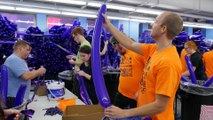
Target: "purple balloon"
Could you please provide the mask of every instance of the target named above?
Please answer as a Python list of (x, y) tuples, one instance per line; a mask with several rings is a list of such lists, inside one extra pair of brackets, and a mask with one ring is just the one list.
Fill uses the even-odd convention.
[(191, 80), (193, 84), (198, 84), (197, 81), (193, 68), (192, 64), (189, 57), (186, 55), (185, 58), (188, 70), (189, 70)]
[(5, 44), (9, 45), (12, 44), (12, 45), (16, 42), (12, 41), (0, 41), (0, 44)]
[(82, 76), (78, 75), (78, 77), (80, 88), (80, 95), (83, 100), (84, 103), (88, 105), (91, 105), (92, 103), (87, 91), (86, 87), (84, 83), (84, 78), (83, 80)]
[(8, 91), (8, 70), (6, 66), (4, 65), (2, 65), (1, 68), (1, 80), (2, 78), (1, 83), (1, 87), (2, 91), (1, 89), (2, 104), (3, 108), (7, 107), (6, 106), (7, 97)]
[(102, 15), (106, 13), (106, 4), (103, 4), (100, 9), (99, 12), (96, 22), (93, 36), (92, 45), (92, 74), (94, 82), (96, 93), (97, 96), (100, 104), (101, 104), (102, 107), (106, 108), (110, 106), (111, 104), (110, 99), (107, 92), (103, 77), (103, 75), (101, 67), (100, 49), (100, 44), (101, 40), (100, 38), (101, 32), (103, 25), (104, 19)]
[(213, 83), (213, 75), (211, 78), (206, 81), (205, 82), (203, 85), (203, 86), (208, 87)]
[(184, 82), (189, 82), (186, 77), (182, 76), (181, 75), (181, 80)]
[(119, 30), (119, 31), (123, 32), (123, 24), (121, 24)]

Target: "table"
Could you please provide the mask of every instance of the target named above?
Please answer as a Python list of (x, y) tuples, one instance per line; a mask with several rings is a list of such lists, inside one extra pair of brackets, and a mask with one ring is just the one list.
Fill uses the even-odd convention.
[[(58, 104), (58, 102), (56, 101), (50, 100), (50, 102), (47, 98), (47, 96), (38, 96), (36, 95), (33, 102), (28, 105), (28, 109), (32, 109), (36, 111), (35, 112), (32, 118), (29, 119), (32, 120), (62, 120), (62, 116), (57, 114), (58, 115), (50, 116), (48, 115), (44, 116), (44, 115), (46, 111), (47, 110), (43, 110), (43, 109), (57, 106)], [(76, 98), (76, 104), (79, 105), (83, 105), (85, 104), (72, 93), (66, 89), (65, 90), (65, 99), (74, 98)], [(30, 92), (31, 96), (33, 95), (33, 92)]]

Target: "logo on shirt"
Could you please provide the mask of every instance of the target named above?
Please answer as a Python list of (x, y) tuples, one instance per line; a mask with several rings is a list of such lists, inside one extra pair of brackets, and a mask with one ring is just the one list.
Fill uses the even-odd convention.
[(146, 78), (148, 73), (150, 69), (150, 61), (151, 57), (150, 56), (147, 60), (146, 64), (145, 65), (144, 73), (140, 82), (141, 88), (141, 92), (144, 93), (146, 89), (146, 83), (145, 78)]
[(131, 56), (127, 56), (127, 57), (122, 56), (120, 60), (120, 75), (123, 77), (132, 77), (132, 73), (133, 75), (132, 70), (132, 57)]

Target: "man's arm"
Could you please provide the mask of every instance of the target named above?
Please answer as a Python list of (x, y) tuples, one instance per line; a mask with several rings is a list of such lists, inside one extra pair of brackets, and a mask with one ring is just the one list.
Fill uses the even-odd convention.
[(100, 53), (101, 57), (103, 54), (104, 56), (107, 50), (108, 45), (108, 41), (109, 40), (105, 41), (104, 47), (102, 51)]
[(136, 116), (148, 116), (161, 113), (161, 112), (165, 111), (166, 108), (170, 99), (170, 97), (158, 94), (157, 96), (156, 94), (156, 99), (155, 101), (151, 103), (137, 108), (129, 109), (124, 110), (114, 106), (111, 106), (105, 110), (105, 116), (112, 118), (124, 118)]
[(121, 44), (128, 49), (133, 51), (139, 54), (142, 54), (141, 45), (141, 44), (131, 40), (131, 39), (118, 30), (118, 29), (111, 24), (109, 20), (105, 14), (103, 14), (104, 19), (105, 19), (104, 23), (104, 27), (109, 30), (119, 43)]
[(25, 73), (21, 75), (21, 78), (25, 80), (30, 80), (35, 78), (46, 73), (46, 69), (44, 67), (40, 67), (39, 69), (31, 71), (25, 72)]
[(80, 65), (84, 62), (83, 61), (81, 62), (77, 62), (71, 59), (70, 61), (69, 59), (69, 63), (72, 64), (79, 66), (82, 66)]

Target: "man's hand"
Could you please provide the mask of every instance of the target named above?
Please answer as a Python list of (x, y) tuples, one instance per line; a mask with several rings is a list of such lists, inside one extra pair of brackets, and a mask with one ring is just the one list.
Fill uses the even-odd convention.
[(125, 118), (126, 117), (125, 112), (125, 110), (121, 109), (118, 107), (112, 105), (112, 106), (109, 107), (105, 109), (104, 113), (106, 117), (113, 118)]
[(111, 24), (112, 25), (110, 21), (107, 17), (106, 14), (102, 14), (103, 18), (104, 16), (104, 21), (103, 25), (107, 30)]
[(44, 75), (46, 73), (46, 69), (42, 66), (37, 70), (40, 76)]

